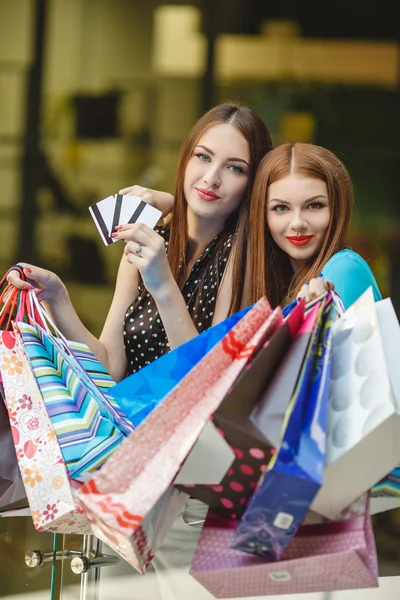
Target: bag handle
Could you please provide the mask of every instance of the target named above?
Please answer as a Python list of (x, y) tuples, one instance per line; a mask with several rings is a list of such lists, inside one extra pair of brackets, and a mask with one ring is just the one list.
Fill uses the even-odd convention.
[[(67, 340), (55, 324), (48, 313), (44, 309), (38, 300), (36, 294), (32, 290), (28, 290), (28, 300), (30, 308), (32, 320), (36, 321), (47, 333), (55, 332), (56, 336), (61, 339), (64, 345), (68, 348), (68, 344)], [(40, 320), (43, 324), (43, 325), (39, 322)]]
[[(18, 296), (19, 293), (17, 288), (16, 288), (9, 283), (4, 290), (0, 297), (0, 302), (4, 302), (4, 304), (0, 312), (0, 327), (2, 327), (7, 316), (8, 318), (4, 329), (8, 330), (10, 326), (13, 313), (17, 304)], [(6, 297), (5, 302), (4, 300), (5, 296)], [(7, 292), (9, 294), (7, 297)]]

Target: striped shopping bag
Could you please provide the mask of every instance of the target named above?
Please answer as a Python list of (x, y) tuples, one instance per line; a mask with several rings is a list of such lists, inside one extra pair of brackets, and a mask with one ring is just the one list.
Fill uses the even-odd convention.
[(69, 348), (65, 348), (65, 342), (59, 340), (36, 324), (17, 323), (34, 374), (37, 381), (52, 424), (60, 445), (61, 450), (70, 478), (83, 482), (98, 470), (126, 436), (133, 431), (133, 426), (124, 416), (120, 408), (103, 389), (110, 383), (110, 379), (87, 347), (81, 344), (69, 343)]

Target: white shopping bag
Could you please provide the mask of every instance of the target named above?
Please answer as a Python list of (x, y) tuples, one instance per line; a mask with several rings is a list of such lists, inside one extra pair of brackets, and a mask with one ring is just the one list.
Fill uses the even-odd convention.
[(375, 304), (371, 287), (345, 313), (332, 327), (332, 366), (330, 396), (328, 406), (327, 453), (324, 482), (311, 507), (316, 512), (332, 519), (357, 498), (379, 481), (400, 462), (400, 370), (396, 364), (396, 359), (400, 353), (400, 328), (390, 300)]

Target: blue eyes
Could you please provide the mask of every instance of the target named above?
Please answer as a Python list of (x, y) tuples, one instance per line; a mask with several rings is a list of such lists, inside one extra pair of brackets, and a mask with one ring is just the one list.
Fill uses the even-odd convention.
[(244, 171), (243, 169), (235, 165), (232, 165), (228, 167), (233, 171), (231, 172), (238, 173), (243, 173)]
[[(236, 165), (228, 165), (228, 169), (233, 173), (235, 173), (239, 174), (244, 173), (244, 169)], [(196, 153), (195, 156), (199, 158), (200, 161), (205, 162), (210, 162), (210, 158), (207, 154), (201, 153)]]

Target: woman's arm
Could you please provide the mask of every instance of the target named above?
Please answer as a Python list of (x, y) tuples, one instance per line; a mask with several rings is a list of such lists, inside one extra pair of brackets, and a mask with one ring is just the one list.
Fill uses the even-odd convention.
[(338, 252), (328, 261), (323, 269), (323, 275), (325, 279), (330, 281), (335, 285), (335, 290), (340, 297), (346, 309), (350, 306), (372, 285), (375, 301), (380, 300), (382, 297), (378, 286), (374, 276), (367, 262), (358, 254), (351, 250), (343, 250)]
[[(144, 224), (132, 224), (117, 227), (117, 233), (112, 235), (117, 239), (122, 239), (126, 242), (125, 251), (126, 260), (140, 272), (146, 288), (153, 298), (157, 306), (168, 340), (171, 349), (178, 347), (198, 334), (197, 330), (188, 311), (185, 300), (171, 272), (167, 257), (164, 238)], [(139, 245), (140, 249), (139, 255), (136, 251)]]
[(119, 380), (125, 376), (127, 365), (124, 346), (123, 331), (123, 322), (127, 307), (138, 296), (138, 273), (136, 268), (127, 261), (124, 254), (119, 268), (114, 296), (100, 339), (96, 338), (85, 326), (80, 319), (73, 306), (66, 287), (58, 276), (50, 271), (24, 263), (18, 263), (23, 266), (27, 281), (22, 281), (16, 271), (11, 271), (7, 277), (8, 281), (20, 289), (36, 289), (43, 303), (44, 307), (60, 330), (67, 339), (84, 343), (89, 347), (114, 380)]

